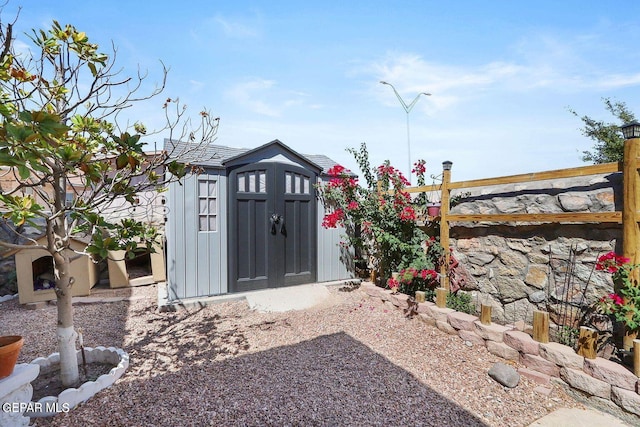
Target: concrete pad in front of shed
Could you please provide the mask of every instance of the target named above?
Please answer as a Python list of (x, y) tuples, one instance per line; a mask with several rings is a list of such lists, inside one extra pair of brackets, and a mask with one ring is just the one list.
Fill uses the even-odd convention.
[(244, 294), (250, 309), (254, 309), (261, 312), (283, 312), (291, 310), (300, 310), (328, 302), (331, 298), (331, 293), (323, 284), (313, 283), (315, 284), (302, 285), (264, 290), (248, 292)]
[(611, 415), (592, 409), (561, 408), (539, 419), (528, 427), (631, 427), (619, 419)]

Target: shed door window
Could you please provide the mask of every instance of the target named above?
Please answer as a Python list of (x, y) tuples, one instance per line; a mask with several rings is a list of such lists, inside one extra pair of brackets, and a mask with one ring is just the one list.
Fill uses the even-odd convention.
[(199, 231), (206, 232), (213, 232), (217, 231), (217, 217), (218, 213), (217, 204), (217, 180), (210, 180), (202, 179), (198, 181), (198, 204), (199, 226)]
[(266, 170), (256, 170), (258, 171), (253, 171), (238, 173), (237, 175), (238, 193), (244, 193), (248, 192), (253, 193), (267, 193)]
[(285, 194), (310, 194), (310, 182), (308, 177), (303, 175), (291, 172), (287, 172), (285, 176)]

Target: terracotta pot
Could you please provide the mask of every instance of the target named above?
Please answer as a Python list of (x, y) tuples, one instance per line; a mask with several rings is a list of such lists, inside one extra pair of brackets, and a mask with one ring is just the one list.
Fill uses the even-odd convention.
[(19, 353), (24, 341), (21, 336), (0, 336), (0, 379), (7, 377), (11, 375), (15, 366)]
[(427, 212), (429, 217), (436, 217), (440, 215), (440, 211), (441, 205), (440, 203), (428, 203), (427, 206)]

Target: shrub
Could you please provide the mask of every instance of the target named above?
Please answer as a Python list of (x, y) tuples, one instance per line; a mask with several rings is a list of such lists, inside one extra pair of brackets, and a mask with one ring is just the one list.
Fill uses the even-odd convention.
[[(367, 186), (361, 186), (357, 178), (342, 166), (336, 165), (327, 172), (331, 178), (327, 185), (318, 185), (318, 195), (327, 210), (321, 225), (326, 228), (343, 227), (346, 231), (341, 244), (355, 248), (356, 254), (370, 267), (380, 274), (382, 283), (386, 283), (392, 272), (410, 268), (421, 269), (435, 269), (441, 249), (437, 240), (431, 238), (417, 226), (415, 207), (405, 187), (409, 184), (404, 176), (387, 161), (377, 168), (372, 168), (369, 161), (366, 145), (362, 144), (359, 150), (351, 149), (347, 150), (356, 158)], [(424, 161), (415, 164), (424, 166)], [(419, 169), (423, 175), (424, 168)]]
[(446, 306), (459, 312), (470, 314), (476, 314), (476, 309), (475, 305), (472, 301), (472, 298), (470, 294), (463, 292), (457, 292), (455, 293), (449, 293), (447, 296)]

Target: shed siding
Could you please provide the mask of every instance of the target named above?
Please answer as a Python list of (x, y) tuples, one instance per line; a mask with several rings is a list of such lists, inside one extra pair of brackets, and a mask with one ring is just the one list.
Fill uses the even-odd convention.
[[(226, 177), (217, 170), (208, 170), (198, 175), (189, 175), (182, 180), (182, 184), (172, 183), (168, 192), (169, 216), (167, 227), (167, 265), (169, 285), (169, 296), (171, 300), (227, 293), (227, 274), (226, 267), (227, 251), (226, 228), (227, 192), (226, 188), (227, 182)], [(210, 232), (200, 232), (198, 216), (198, 181), (204, 179), (217, 180), (217, 230)]]
[(318, 201), (318, 267), (317, 282), (323, 282), (353, 278), (355, 269), (353, 267), (352, 256), (347, 250), (340, 247), (341, 235), (345, 232), (343, 228), (329, 229), (322, 228), (322, 219), (325, 213), (324, 207), (322, 203)]

